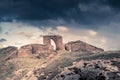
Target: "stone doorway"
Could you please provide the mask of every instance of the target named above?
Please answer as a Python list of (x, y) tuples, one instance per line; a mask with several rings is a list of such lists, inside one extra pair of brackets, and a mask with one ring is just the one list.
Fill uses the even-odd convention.
[(64, 46), (62, 40), (62, 36), (58, 35), (47, 35), (43, 36), (43, 41), (44, 45), (46, 45), (50, 47), (51, 48), (53, 48), (51, 42), (51, 40), (53, 40), (55, 44), (56, 50), (64, 50)]

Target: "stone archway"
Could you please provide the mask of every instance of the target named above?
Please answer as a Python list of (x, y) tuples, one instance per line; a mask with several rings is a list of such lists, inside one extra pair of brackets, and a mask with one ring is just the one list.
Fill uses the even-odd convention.
[(64, 50), (64, 46), (62, 40), (62, 36), (58, 35), (47, 35), (43, 36), (43, 41), (44, 45), (46, 45), (50, 47), (51, 48), (52, 48), (51, 45), (52, 47), (51, 43), (51, 39), (54, 41), (56, 46), (56, 50)]

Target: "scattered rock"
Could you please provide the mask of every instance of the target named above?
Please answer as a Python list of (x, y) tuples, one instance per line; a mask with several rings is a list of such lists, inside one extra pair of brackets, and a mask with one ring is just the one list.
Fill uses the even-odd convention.
[(90, 61), (81, 61), (73, 64), (75, 65), (69, 67), (63, 68), (65, 69), (52, 80), (115, 80), (120, 79), (120, 71), (118, 70), (118, 66), (115, 66), (111, 64), (112, 62), (108, 60), (106, 64), (106, 61), (104, 60), (94, 60)]

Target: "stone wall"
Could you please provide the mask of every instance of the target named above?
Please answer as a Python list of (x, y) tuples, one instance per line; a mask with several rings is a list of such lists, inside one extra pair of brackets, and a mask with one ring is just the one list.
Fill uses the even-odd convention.
[(22, 46), (18, 51), (18, 57), (32, 57), (32, 49), (31, 45), (24, 45), (26, 46)]
[(33, 57), (33, 54), (35, 54), (38, 53), (36, 54), (43, 53), (49, 53), (54, 50), (52, 49), (48, 46), (40, 44), (30, 44), (28, 45), (23, 46), (19, 49), (18, 50), (18, 57)]
[(67, 42), (69, 43), (65, 44), (65, 48), (66, 50), (71, 52), (78, 51), (87, 51), (97, 53), (95, 52), (99, 53), (97, 52), (103, 52), (104, 50), (100, 48), (98, 48), (96, 47), (81, 41), (73, 41), (71, 42)]
[(51, 39), (55, 42), (56, 48), (56, 50), (62, 50), (62, 51), (66, 50), (71, 52), (78, 51), (85, 51), (97, 53), (99, 52), (103, 52), (104, 50), (100, 48), (98, 48), (96, 47), (81, 41), (72, 41), (65, 44), (63, 44), (62, 40), (62, 36), (58, 35), (47, 35), (43, 36), (43, 43), (45, 44), (31, 44), (25, 45), (21, 47), (11, 54), (12, 56), (23, 57), (33, 57), (33, 54), (38, 53), (38, 54), (43, 53), (50, 53), (54, 52), (54, 49), (52, 45), (51, 44)]
[(64, 48), (65, 50), (64, 45), (62, 41), (62, 36), (58, 35), (45, 35), (47, 36), (43, 36), (43, 41), (44, 45), (51, 46), (51, 40), (50, 42), (51, 38), (55, 43), (56, 47), (56, 50), (64, 50)]
[(43, 37), (43, 43), (45, 44), (31, 44), (23, 46), (19, 49), (18, 50), (18, 57), (33, 57), (31, 56), (35, 53), (39, 53), (37, 54), (42, 53), (52, 53), (54, 50), (52, 45), (51, 44), (51, 38), (53, 40), (56, 46), (56, 50), (65, 50), (64, 44), (63, 44), (62, 40), (62, 36), (58, 35), (46, 35), (44, 36)]

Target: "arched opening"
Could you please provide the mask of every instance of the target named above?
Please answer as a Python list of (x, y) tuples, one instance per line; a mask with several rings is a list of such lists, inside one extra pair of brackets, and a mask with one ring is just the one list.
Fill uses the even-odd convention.
[[(53, 45), (54, 49), (57, 50), (64, 50), (64, 46), (62, 42), (62, 36), (56, 35), (46, 35), (45, 37), (44, 35), (43, 41), (44, 45), (50, 46)], [(51, 41), (51, 39), (52, 39), (52, 40)], [(51, 50), (51, 47), (50, 48)]]
[(51, 39), (50, 38), (51, 45), (52, 45), (54, 50), (56, 50), (56, 46), (55, 42)]

